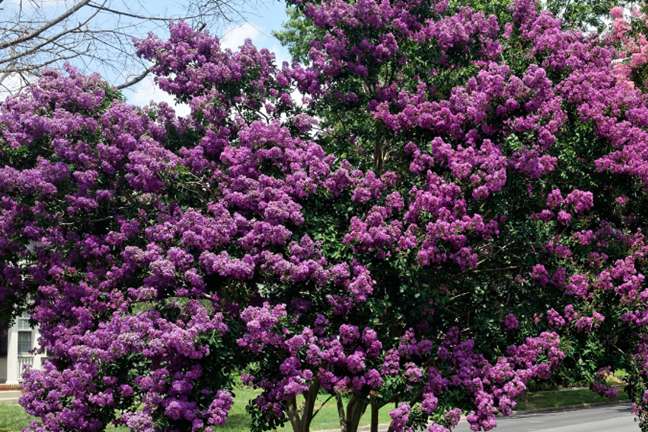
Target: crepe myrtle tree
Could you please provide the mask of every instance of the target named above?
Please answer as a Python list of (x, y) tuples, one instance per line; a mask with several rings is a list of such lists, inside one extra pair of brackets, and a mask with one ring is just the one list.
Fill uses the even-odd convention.
[[(388, 214), (389, 205), (369, 206), (365, 218), (353, 219), (346, 243), (375, 263), (371, 269), (385, 295), (417, 299), (422, 293), (442, 289), (447, 295), (432, 301), (436, 313), (428, 325), (462, 323), (461, 333), (474, 339), (481, 350), (497, 358), (508, 337), (528, 336), (548, 327), (561, 333), (566, 366), (590, 378), (594, 390), (611, 396), (616, 392), (603, 386), (610, 366), (633, 370), (627, 390), (641, 398), (645, 373), (641, 271), (645, 249), (641, 227), (643, 201), (646, 180), (643, 160), (645, 104), (641, 93), (610, 74), (616, 52), (611, 40), (562, 29), (561, 21), (537, 10), (532, 2), (516, 2), (512, 22), (501, 22), (465, 8), (458, 14), (444, 16), (445, 4), (400, 3), (407, 13), (386, 4), (330, 2), (318, 5), (307, 2), (294, 4), (326, 37), (311, 41), (310, 66), (321, 74), (312, 108), (328, 135), (321, 141), (326, 150), (346, 156), (352, 165), (376, 172), (395, 172), (410, 201), (401, 217)], [(497, 230), (474, 243), (480, 224), (473, 221), (479, 214), (483, 224), (496, 223)], [(444, 201), (451, 189), (457, 190), (457, 200)], [(402, 309), (403, 316), (416, 309), (409, 305)], [(411, 210), (426, 209), (414, 217)], [(402, 258), (409, 251), (411, 262)]]
[(137, 42), (138, 55), (150, 62), (160, 88), (191, 106), (191, 115), (179, 119), (167, 104), (133, 108), (97, 75), (84, 76), (73, 69), (45, 71), (39, 81), (0, 107), (1, 293), (3, 325), (25, 309), (41, 329), (40, 345), (51, 356), (41, 371), (26, 369), (21, 404), (40, 420), (31, 424), (33, 431), (96, 431), (112, 423), (137, 431), (213, 430), (223, 425), (232, 404), (232, 374), (239, 370), (244, 384), (263, 390), (248, 406), (255, 431), (270, 430), (288, 422), (296, 432), (307, 432), (322, 400), (335, 399), (343, 431), (356, 432), (361, 416), (370, 409), (372, 430), (378, 430), (378, 409), (391, 406), (392, 432), (424, 427), (433, 432), (449, 431), (464, 412), (473, 431), (495, 428), (495, 413), (510, 414), (528, 381), (546, 379), (560, 367), (578, 368), (599, 394), (616, 395), (605, 381), (612, 369), (626, 368), (637, 415), (643, 419), (648, 349), (645, 333), (647, 292), (643, 287), (645, 198), (648, 111), (643, 94), (609, 74), (616, 49), (606, 40), (563, 29), (560, 22), (528, 0), (514, 2), (509, 23), (467, 8), (448, 13), (445, 2), (416, 1), (295, 2), (294, 6), (318, 28), (309, 50), (310, 65), (276, 65), (273, 54), (246, 42), (237, 52), (221, 49), (218, 39), (180, 22), (171, 25), (168, 41), (152, 36)]

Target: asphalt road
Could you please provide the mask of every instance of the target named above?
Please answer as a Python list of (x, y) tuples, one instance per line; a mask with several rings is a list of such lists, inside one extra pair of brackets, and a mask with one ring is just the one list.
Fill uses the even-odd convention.
[[(634, 417), (631, 412), (631, 404), (619, 404), (561, 412), (554, 412), (519, 414), (506, 418), (497, 418), (498, 425), (493, 432), (588, 432), (636, 432), (640, 431), (638, 424), (634, 422)], [(452, 432), (470, 432), (470, 428), (466, 422), (462, 420)]]

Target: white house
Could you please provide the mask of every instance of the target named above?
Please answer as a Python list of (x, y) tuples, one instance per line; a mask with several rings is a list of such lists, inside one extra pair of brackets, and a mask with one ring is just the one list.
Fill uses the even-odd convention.
[(39, 336), (38, 328), (31, 328), (29, 322), (29, 315), (23, 312), (22, 316), (18, 317), (14, 326), (9, 329), (6, 336), (0, 338), (0, 385), (9, 386), (18, 386), (22, 381), (21, 374), (24, 365), (30, 364), (33, 368), (40, 369), (42, 360), (47, 354), (31, 354), (30, 352), (37, 347), (37, 340)]

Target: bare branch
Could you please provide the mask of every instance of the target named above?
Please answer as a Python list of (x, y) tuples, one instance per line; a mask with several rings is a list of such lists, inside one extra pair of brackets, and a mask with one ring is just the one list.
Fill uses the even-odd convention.
[(86, 5), (90, 3), (91, 0), (82, 0), (74, 6), (56, 18), (48, 22), (44, 25), (26, 35), (5, 43), (0, 43), (0, 49), (5, 49), (19, 44), (30, 40), (40, 35), (40, 34), (56, 25), (72, 15), (78, 11)]
[(120, 90), (127, 88), (133, 85), (138, 83), (144, 79), (149, 74), (151, 69), (147, 68), (143, 73), (136, 77), (120, 85), (116, 86), (117, 89)]
[(117, 15), (121, 15), (142, 20), (153, 21), (159, 21), (168, 22), (170, 18), (164, 18), (138, 15), (127, 12), (121, 11), (116, 10), (105, 7), (101, 5), (90, 3), (88, 6), (99, 10), (112, 13)]
[(142, 39), (151, 31), (167, 32), (165, 24), (171, 19), (183, 19), (199, 31), (225, 23), (231, 23), (244, 19), (243, 9), (256, 7), (259, 0), (187, 0), (186, 4), (179, 3), (173, 11), (159, 11), (149, 12), (140, 0), (68, 0), (68, 3), (44, 4), (44, 0), (21, 0), (7, 3), (0, 0), (2, 13), (0, 17), (0, 87), (15, 94), (39, 76), (43, 67), (60, 67), (68, 60), (82, 72), (99, 72), (120, 90), (137, 84), (147, 77), (150, 72), (148, 67), (136, 54), (133, 39)]
[(67, 34), (72, 33), (76, 31), (81, 29), (91, 18), (71, 29), (63, 31), (25, 51), (15, 54), (10, 57), (4, 59), (0, 59), (0, 64), (4, 63), (11, 62), (18, 59), (35, 53), (44, 48), (45, 46), (54, 42)]
[(67, 56), (63, 56), (56, 58), (50, 60), (36, 65), (30, 66), (10, 68), (3, 69), (5, 73), (23, 73), (33, 71), (34, 69), (38, 70), (61, 60), (66, 61), (87, 53), (88, 52), (82, 52), (78, 53), (73, 51), (73, 54)]

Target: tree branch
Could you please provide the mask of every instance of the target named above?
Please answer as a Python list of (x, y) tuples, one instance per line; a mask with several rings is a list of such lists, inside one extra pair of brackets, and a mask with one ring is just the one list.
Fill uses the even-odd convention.
[(53, 43), (57, 40), (66, 35), (74, 32), (81, 29), (85, 25), (96, 15), (92, 15), (89, 19), (75, 27), (73, 29), (65, 30), (38, 44), (32, 47), (27, 50), (11, 56), (4, 59), (0, 59), (0, 64), (4, 63), (11, 62), (20, 58), (33, 54), (47, 45)]
[(152, 68), (147, 68), (143, 73), (132, 79), (123, 83), (115, 87), (119, 90), (121, 90), (127, 88), (142, 81), (150, 73), (151, 69)]
[(331, 395), (330, 395), (328, 399), (324, 402), (322, 404), (313, 414), (312, 417), (313, 419), (326, 404), (327, 403), (334, 397), (335, 397), (335, 394)]
[[(143, 20), (148, 21), (159, 21), (168, 22), (169, 20), (168, 18), (152, 17), (143, 16), (113, 9), (108, 8), (101, 5), (98, 5), (93, 3), (89, 3), (88, 6), (95, 9), (115, 14)], [(185, 19), (191, 18), (193, 17), (185, 17)]]
[(78, 11), (90, 3), (91, 0), (82, 0), (74, 6), (62, 14), (35, 30), (26, 35), (4, 43), (0, 43), (0, 49), (5, 49), (19, 44), (30, 40), (38, 36), (42, 33), (49, 29), (58, 24)]

